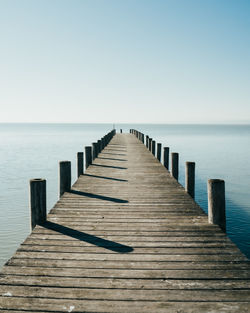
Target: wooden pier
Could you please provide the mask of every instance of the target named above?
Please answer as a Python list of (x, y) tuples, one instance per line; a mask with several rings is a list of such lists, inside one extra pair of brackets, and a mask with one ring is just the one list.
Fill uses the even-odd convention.
[(174, 312), (178, 313), (201, 312), (250, 312), (250, 266), (248, 260), (217, 225), (208, 223), (208, 217), (179, 183), (148, 149), (149, 139), (144, 143), (133, 134), (120, 133), (115, 135), (109, 143), (98, 155), (85, 172), (68, 191), (63, 193), (60, 199), (47, 215), (47, 221), (42, 225), (37, 225), (4, 267), (0, 275), (0, 311), (16, 313), (33, 312), (96, 312), (143, 313)]

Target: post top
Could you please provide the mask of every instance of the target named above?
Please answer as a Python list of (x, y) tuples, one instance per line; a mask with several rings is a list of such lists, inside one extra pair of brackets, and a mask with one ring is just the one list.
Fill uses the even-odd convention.
[(30, 182), (39, 182), (46, 181), (46, 179), (40, 178), (33, 178), (35, 179), (30, 179)]
[(222, 179), (208, 179), (208, 183), (219, 184), (220, 183), (224, 183), (224, 180)]

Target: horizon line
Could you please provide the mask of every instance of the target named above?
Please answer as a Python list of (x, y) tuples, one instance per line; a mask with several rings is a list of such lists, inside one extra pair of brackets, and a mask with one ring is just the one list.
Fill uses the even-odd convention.
[(78, 125), (85, 124), (108, 124), (117, 125), (115, 124), (121, 125), (119, 124), (128, 125), (134, 124), (147, 125), (197, 125), (250, 125), (250, 121), (244, 122), (64, 122), (66, 121), (58, 122), (1, 122), (0, 120), (0, 124), (32, 124), (30, 125), (39, 124), (74, 124)]

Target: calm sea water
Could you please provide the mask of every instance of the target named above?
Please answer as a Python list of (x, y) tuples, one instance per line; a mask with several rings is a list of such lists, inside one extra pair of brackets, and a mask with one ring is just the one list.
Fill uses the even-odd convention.
[[(1, 188), (0, 199), (0, 267), (7, 261), (30, 232), (28, 196), (29, 179), (41, 177), (47, 179), (47, 206), (49, 210), (58, 199), (58, 161), (63, 160), (71, 160), (73, 177), (72, 182), (76, 179), (76, 153), (83, 150), (85, 145), (89, 145), (113, 128), (111, 124), (0, 124), (0, 184)], [(220, 178), (226, 181), (227, 221), (227, 232), (230, 237), (246, 255), (250, 258), (250, 125), (166, 125), (142, 124), (138, 125), (120, 124), (115, 128), (128, 132), (130, 128), (135, 128), (152, 137), (165, 146), (169, 146), (172, 152), (179, 152), (180, 162), (180, 183), (184, 184), (185, 161), (196, 161), (196, 200), (207, 213), (207, 179), (212, 178)]]

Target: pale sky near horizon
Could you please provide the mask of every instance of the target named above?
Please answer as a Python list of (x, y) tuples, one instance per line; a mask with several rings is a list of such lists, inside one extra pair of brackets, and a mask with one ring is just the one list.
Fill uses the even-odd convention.
[(182, 123), (250, 123), (250, 1), (246, 0), (71, 0), (0, 0), (0, 122), (77, 122)]

